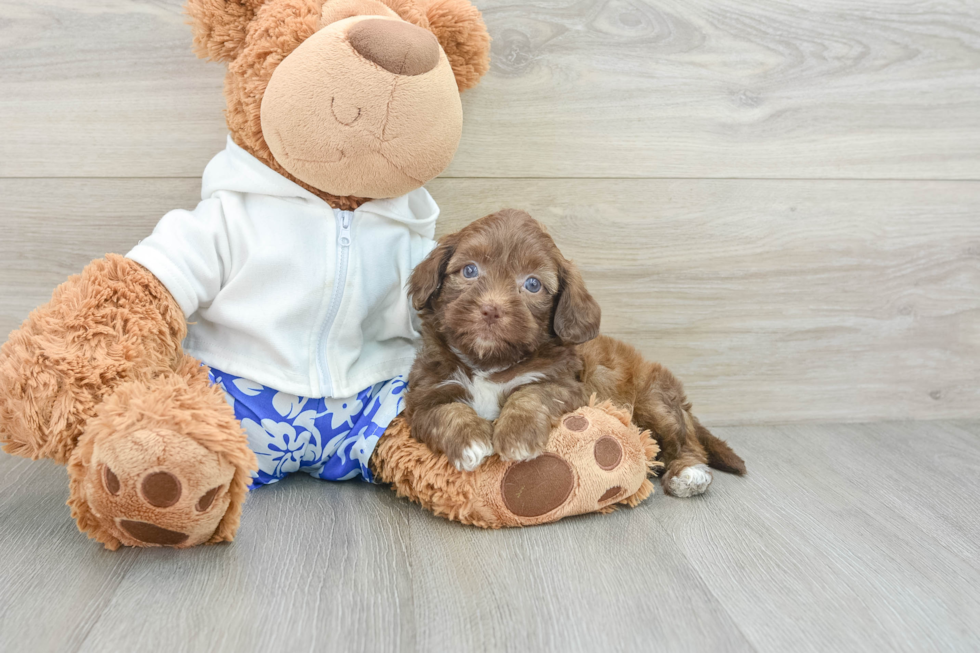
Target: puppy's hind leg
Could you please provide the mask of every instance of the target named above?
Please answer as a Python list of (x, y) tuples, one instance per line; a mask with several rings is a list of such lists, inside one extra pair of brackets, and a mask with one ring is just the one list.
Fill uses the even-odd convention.
[(634, 406), (634, 419), (640, 427), (652, 431), (661, 448), (661, 460), (667, 466), (661, 481), (666, 494), (684, 498), (699, 495), (707, 490), (713, 479), (709, 466), (709, 452), (698, 437), (695, 420), (692, 415), (681, 384), (667, 369), (652, 363), (647, 381), (642, 385)]
[(708, 453), (696, 438), (691, 417), (688, 411), (680, 407), (673, 422), (677, 425), (673, 432), (677, 443), (675, 456), (671, 459), (664, 457), (666, 470), (662, 478), (662, 484), (666, 493), (676, 497), (687, 498), (704, 493), (713, 481), (713, 476), (709, 467)]
[(609, 399), (620, 406), (632, 406), (634, 423), (652, 432), (661, 449), (660, 460), (666, 467), (662, 480), (666, 493), (683, 498), (703, 493), (713, 480), (709, 467), (737, 474), (745, 474), (745, 464), (727, 445), (704, 428), (693, 415), (681, 382), (667, 369), (659, 364), (647, 361), (630, 345), (610, 338), (602, 336), (580, 346), (585, 365), (583, 376), (587, 394), (596, 393), (600, 398)]

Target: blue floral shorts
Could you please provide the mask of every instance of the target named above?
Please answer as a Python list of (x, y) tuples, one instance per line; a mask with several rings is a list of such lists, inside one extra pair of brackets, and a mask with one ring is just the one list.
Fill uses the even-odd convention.
[(403, 375), (379, 383), (347, 399), (323, 398), (306, 398), (274, 390), (252, 381), (211, 368), (209, 374), (211, 382), (220, 386), (247, 434), (250, 447), (257, 456), (259, 469), (253, 476), (251, 489), (280, 480), (292, 472), (301, 471), (324, 480), (341, 481), (360, 477), (369, 482), (374, 482), (368, 463), (379, 438), (402, 409), (406, 383)]

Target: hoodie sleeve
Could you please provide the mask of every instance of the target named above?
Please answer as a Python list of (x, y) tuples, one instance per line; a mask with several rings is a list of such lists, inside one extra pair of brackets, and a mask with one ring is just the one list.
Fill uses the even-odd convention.
[(216, 199), (208, 199), (201, 202), (193, 211), (175, 210), (168, 213), (161, 219), (150, 236), (139, 242), (126, 256), (150, 270), (168, 290), (181, 307), (187, 318), (203, 306), (207, 306), (216, 296), (221, 288), (229, 254), (229, 241), (220, 201)]

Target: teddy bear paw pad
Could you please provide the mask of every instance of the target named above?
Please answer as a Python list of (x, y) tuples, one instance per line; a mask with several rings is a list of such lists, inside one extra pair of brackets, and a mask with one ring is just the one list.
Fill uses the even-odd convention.
[(525, 518), (542, 516), (556, 509), (565, 503), (571, 494), (575, 483), (575, 477), (571, 465), (562, 458), (554, 454), (547, 453), (533, 459), (511, 465), (503, 477), (501, 492), (505, 506), (512, 514)]
[(119, 519), (118, 526), (136, 540), (149, 544), (153, 544), (167, 546), (176, 546), (184, 543), (189, 538), (188, 534), (170, 530), (163, 528), (151, 523), (124, 519)]
[(87, 462), (80, 469), (82, 476), (78, 479), (84, 510), (88, 511), (99, 527), (123, 544), (134, 546), (190, 546), (207, 541), (215, 531), (229, 504), (229, 490), (234, 472), (232, 465), (194, 440), (177, 432), (162, 430), (143, 430), (130, 433), (114, 433), (98, 439)]

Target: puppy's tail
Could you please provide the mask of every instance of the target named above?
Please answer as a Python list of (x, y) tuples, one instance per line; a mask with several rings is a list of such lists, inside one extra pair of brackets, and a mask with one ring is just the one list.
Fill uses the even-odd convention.
[(714, 469), (738, 475), (746, 475), (746, 465), (742, 458), (736, 454), (726, 442), (715, 436), (697, 421), (693, 419), (696, 434), (699, 441), (706, 451), (708, 458), (708, 465)]

